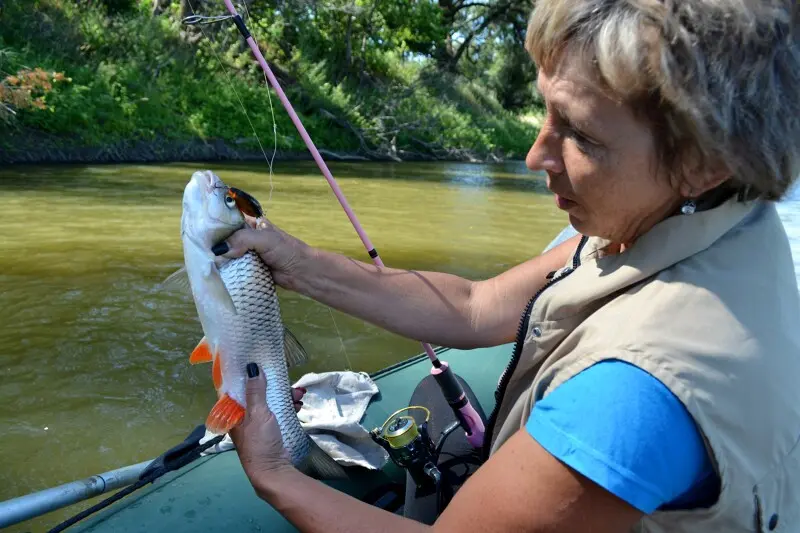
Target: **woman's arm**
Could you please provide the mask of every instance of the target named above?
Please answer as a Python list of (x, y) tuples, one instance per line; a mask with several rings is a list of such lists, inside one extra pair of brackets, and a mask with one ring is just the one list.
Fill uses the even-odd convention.
[(305, 532), (345, 533), (376, 532), (422, 532), (430, 530), (428, 526), (378, 508), (361, 501), (307, 476), (292, 468), (287, 468), (255, 480), (258, 486), (254, 484), (257, 494), (274, 508), (300, 531)]
[(243, 229), (227, 240), (231, 250), (225, 256), (240, 256), (248, 249), (255, 249), (273, 270), (273, 275), (279, 284), (325, 304), (406, 337), (441, 345), (466, 349), (501, 344), (513, 341), (521, 314), (530, 298), (547, 283), (546, 274), (563, 266), (577, 246), (580, 236), (576, 236), (547, 252), (488, 280), (472, 281), (450, 274), (377, 267), (334, 253), (313, 248), (272, 226), (261, 230)]
[[(432, 527), (433, 531), (454, 532), (498, 532), (507, 531), (541, 533), (626, 533), (642, 516), (641, 512), (555, 459), (525, 431), (521, 430), (499, 449), (460, 489), (442, 515)], [(298, 529), (305, 532), (418, 532), (432, 528), (369, 505), (304, 475), (288, 464), (281, 444), (280, 429), (265, 403), (266, 384), (261, 371), (247, 383), (247, 414), (242, 425), (230, 431), (242, 464), (258, 495), (271, 505)]]
[(467, 481), (432, 527), (414, 521), (367, 504), (290, 468), (256, 477), (254, 485), (259, 496), (271, 505), (299, 530), (305, 532), (385, 532), (410, 533), (430, 530), (445, 532), (502, 532), (506, 531), (540, 533), (616, 533), (627, 532), (643, 515), (637, 510), (553, 458), (522, 429)]

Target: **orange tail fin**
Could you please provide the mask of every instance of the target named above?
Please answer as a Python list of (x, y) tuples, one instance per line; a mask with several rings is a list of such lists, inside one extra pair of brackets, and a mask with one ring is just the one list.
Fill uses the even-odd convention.
[(206, 428), (211, 432), (217, 434), (224, 434), (237, 425), (243, 420), (245, 413), (244, 407), (240, 405), (227, 394), (224, 394), (216, 403), (209, 414), (206, 421)]

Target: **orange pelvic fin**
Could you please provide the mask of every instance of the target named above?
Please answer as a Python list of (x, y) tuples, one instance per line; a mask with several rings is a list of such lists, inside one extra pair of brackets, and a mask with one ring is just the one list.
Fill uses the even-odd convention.
[(225, 434), (242, 421), (245, 415), (245, 411), (244, 407), (240, 405), (227, 394), (224, 394), (216, 403), (209, 414), (206, 421), (206, 428), (211, 432), (217, 434)]
[(198, 345), (195, 347), (190, 356), (190, 364), (208, 363), (213, 361), (213, 354), (210, 345), (205, 337), (203, 337)]
[(221, 368), (220, 356), (219, 358), (218, 356), (213, 359), (212, 372), (212, 379), (215, 387), (218, 391), (221, 388), (223, 380)]

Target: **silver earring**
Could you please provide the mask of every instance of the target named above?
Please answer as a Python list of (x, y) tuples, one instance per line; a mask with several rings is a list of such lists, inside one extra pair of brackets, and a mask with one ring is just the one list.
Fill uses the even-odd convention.
[(696, 204), (693, 199), (688, 199), (681, 205), (681, 210), (682, 214), (687, 215), (691, 215), (695, 213), (696, 209)]

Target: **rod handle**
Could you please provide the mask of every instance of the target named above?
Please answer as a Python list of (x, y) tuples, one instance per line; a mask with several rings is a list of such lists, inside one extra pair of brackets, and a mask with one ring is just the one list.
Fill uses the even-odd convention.
[(440, 365), (431, 369), (431, 374), (436, 380), (445, 398), (465, 432), (467, 440), (473, 447), (478, 448), (483, 445), (485, 430), (484, 422), (469, 400), (464, 390), (446, 361), (441, 361)]

